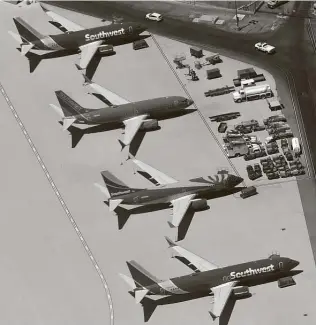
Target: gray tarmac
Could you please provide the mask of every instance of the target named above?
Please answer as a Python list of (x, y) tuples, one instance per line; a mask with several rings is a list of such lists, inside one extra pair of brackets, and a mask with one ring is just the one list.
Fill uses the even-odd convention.
[[(120, 167), (120, 148), (117, 139), (122, 131), (118, 130), (84, 136), (75, 149), (71, 147), (71, 137), (58, 123), (59, 116), (49, 107), (49, 103), (58, 104), (53, 91), (60, 89), (67, 93), (84, 106), (100, 107), (101, 103), (85, 93), (80, 73), (75, 69), (76, 56), (42, 61), (34, 73), (30, 74), (27, 60), (21, 56), (7, 30), (15, 30), (11, 17), (20, 14), (43, 33), (57, 31), (45, 21), (45, 14), (33, 5), (21, 10), (7, 4), (0, 3), (0, 37), (3, 48), (0, 59), (0, 81), (20, 117), (107, 280), (112, 297), (116, 324), (143, 324), (143, 308), (134, 302), (118, 273), (129, 273), (124, 261), (134, 259), (161, 279), (188, 273), (188, 269), (170, 257), (163, 235), (175, 236), (167, 223), (170, 212), (166, 210), (131, 216), (124, 228), (118, 231), (116, 216), (109, 212), (102, 194), (92, 184), (96, 182), (102, 184), (100, 171), (109, 169), (125, 182), (134, 186), (149, 186), (147, 181), (133, 174), (133, 165), (129, 162)], [(26, 324), (58, 323), (63, 324), (110, 323), (107, 298), (99, 277), (57, 199), (3, 97), (0, 97), (1, 144), (7, 154), (3, 154), (1, 192), (5, 197), (1, 233), (4, 266), (1, 271), (3, 323)], [(181, 244), (201, 256), (223, 266), (264, 257), (275, 251), (301, 261), (302, 274), (296, 277), (297, 285), (280, 291), (276, 283), (252, 288), (253, 298), (237, 302), (229, 324), (313, 324), (316, 318), (313, 299), (316, 286), (315, 267), (296, 181), (260, 187), (259, 195), (246, 200), (231, 196), (210, 201), (210, 210), (196, 213), (187, 235)], [(198, 114), (194, 114), (162, 122), (160, 131), (148, 133), (141, 146), (137, 158), (178, 179), (186, 179), (201, 175), (211, 175), (220, 167), (231, 167)], [(117, 46), (115, 56), (102, 59), (93, 80), (103, 86), (132, 101), (167, 95), (186, 95), (153, 41), (149, 39), (149, 49), (133, 51), (131, 45)], [(191, 324), (198, 319), (200, 324), (210, 324), (212, 320), (207, 312), (210, 308), (210, 297), (193, 301), (158, 307), (149, 321), (150, 324)], [(203, 92), (214, 86), (215, 81), (200, 80), (198, 86), (188, 83), (187, 88), (203, 114), (216, 115), (211, 105), (214, 99), (204, 98)], [(184, 50), (180, 43), (155, 37), (168, 58)], [(225, 58), (220, 66), (225, 76), (232, 71), (229, 79), (231, 84), (237, 70), (249, 65)], [(221, 107), (238, 108), (228, 95), (214, 100), (220, 112)], [(86, 26), (88, 20), (85, 16), (58, 9), (66, 17)], [(252, 110), (245, 104), (240, 104), (244, 112)]]

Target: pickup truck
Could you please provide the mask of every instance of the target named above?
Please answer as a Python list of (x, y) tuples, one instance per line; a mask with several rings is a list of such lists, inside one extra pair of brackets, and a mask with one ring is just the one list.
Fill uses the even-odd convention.
[(266, 43), (260, 42), (255, 44), (255, 48), (259, 51), (261, 51), (268, 54), (271, 54), (275, 52), (275, 47), (268, 44)]

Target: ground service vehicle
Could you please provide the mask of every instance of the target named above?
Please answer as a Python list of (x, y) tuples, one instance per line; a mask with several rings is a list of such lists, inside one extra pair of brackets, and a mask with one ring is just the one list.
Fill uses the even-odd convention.
[(156, 21), (159, 22), (163, 20), (163, 18), (161, 14), (157, 13), (148, 13), (147, 15), (146, 13), (145, 19), (150, 20)]
[(300, 144), (298, 138), (293, 138), (291, 143), (292, 145), (292, 149), (293, 151), (295, 156), (299, 156), (301, 152), (301, 149)]
[(258, 42), (260, 43), (256, 43), (255, 46), (256, 50), (261, 51), (268, 54), (271, 54), (275, 52), (275, 47), (263, 42)]
[(280, 110), (284, 108), (283, 104), (281, 104), (278, 100), (272, 99), (274, 100), (267, 100), (268, 105), (271, 111), (275, 111)]
[(264, 124), (267, 125), (271, 123), (278, 122), (285, 122), (287, 121), (285, 117), (282, 115), (275, 115), (268, 117), (269, 118), (263, 120)]
[(221, 122), (218, 127), (218, 132), (221, 133), (225, 133), (225, 132), (227, 129), (227, 123), (223, 122)]
[(246, 198), (254, 195), (257, 194), (257, 191), (255, 187), (253, 186), (251, 186), (246, 188), (241, 191), (240, 197), (244, 199)]
[(255, 86), (251, 87), (247, 87), (243, 89), (241, 89), (235, 92), (233, 92), (233, 98), (235, 102), (239, 103), (243, 101), (253, 100), (256, 99), (260, 98), (261, 99), (274, 96), (270, 86), (266, 84), (264, 85)]

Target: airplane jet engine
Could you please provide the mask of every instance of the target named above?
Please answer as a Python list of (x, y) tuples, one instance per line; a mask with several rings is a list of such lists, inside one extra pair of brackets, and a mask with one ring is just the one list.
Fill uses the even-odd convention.
[(158, 129), (159, 127), (158, 120), (154, 119), (146, 119), (148, 120), (144, 120), (140, 128), (141, 131), (153, 131)]
[(236, 299), (242, 299), (247, 298), (251, 296), (251, 293), (249, 291), (249, 287), (245, 286), (237, 286), (233, 288), (233, 293)]
[(205, 209), (208, 208), (207, 200), (205, 199), (195, 199), (191, 201), (191, 203), (190, 208), (194, 210), (195, 211), (200, 211)]

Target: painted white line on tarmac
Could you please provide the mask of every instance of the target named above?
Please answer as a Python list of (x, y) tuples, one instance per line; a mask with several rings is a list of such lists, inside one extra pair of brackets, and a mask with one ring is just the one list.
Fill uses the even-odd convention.
[(101, 270), (92, 253), (78, 226), (75, 221), (61, 196), (60, 192), (58, 191), (57, 187), (54, 182), (43, 162), (38, 152), (27, 131), (18, 115), (18, 114), (8, 97), (4, 88), (0, 82), (1, 92), (14, 116), (21, 129), (33, 152), (39, 162), (42, 169), (62, 207), (73, 227), (83, 246), (100, 278), (103, 286), (105, 290), (107, 296), (110, 313), (110, 324), (114, 325), (114, 315), (113, 302), (108, 285)]

